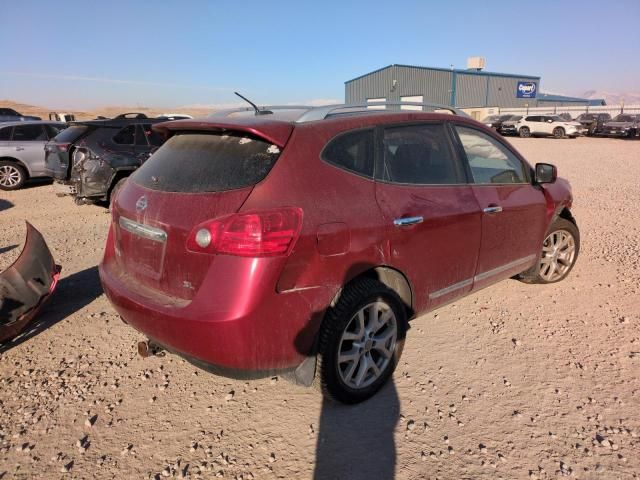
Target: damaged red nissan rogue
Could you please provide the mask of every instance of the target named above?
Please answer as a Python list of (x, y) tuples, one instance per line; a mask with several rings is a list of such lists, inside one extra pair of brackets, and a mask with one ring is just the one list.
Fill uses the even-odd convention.
[(376, 393), (391, 376), (400, 357), (410, 319), (514, 275), (528, 283), (552, 283), (566, 278), (575, 263), (580, 247), (579, 231), (570, 210), (573, 198), (568, 182), (556, 177), (555, 166), (539, 163), (533, 169), (507, 141), (481, 124), (446, 106), (410, 112), (388, 103), (385, 110), (372, 110), (362, 106), (275, 109), (223, 114), (205, 119), (168, 122), (153, 127), (169, 139), (116, 193), (112, 201), (112, 223), (100, 272), (105, 292), (124, 321), (145, 335), (155, 347), (167, 349), (210, 371), (244, 379), (289, 370), (300, 384), (318, 383), (327, 397), (346, 403), (362, 402)]

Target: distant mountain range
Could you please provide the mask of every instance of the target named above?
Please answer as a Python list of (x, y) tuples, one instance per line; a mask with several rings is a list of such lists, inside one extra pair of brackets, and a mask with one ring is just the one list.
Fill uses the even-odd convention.
[(618, 93), (593, 90), (588, 90), (578, 97), (593, 99), (604, 99), (608, 105), (620, 105), (624, 99), (624, 104), (629, 105), (636, 105), (640, 104), (640, 92), (630, 92)]

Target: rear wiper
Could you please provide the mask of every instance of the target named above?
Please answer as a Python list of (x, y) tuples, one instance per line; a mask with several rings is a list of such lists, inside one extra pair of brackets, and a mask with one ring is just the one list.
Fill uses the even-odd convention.
[(244, 100), (248, 103), (254, 108), (256, 116), (260, 115), (273, 114), (273, 112), (269, 110), (260, 110), (255, 104), (239, 93), (238, 92), (234, 92), (237, 96)]

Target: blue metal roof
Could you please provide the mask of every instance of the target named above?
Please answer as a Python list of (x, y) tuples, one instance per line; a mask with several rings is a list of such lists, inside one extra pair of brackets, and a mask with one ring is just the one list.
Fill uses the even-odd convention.
[(467, 74), (485, 76), (493, 76), (514, 78), (525, 79), (540, 80), (540, 76), (527, 75), (504, 73), (481, 71), (470, 69), (450, 69), (435, 67), (428, 67), (411, 65), (397, 64), (392, 64), (354, 78), (350, 80), (345, 81), (345, 84), (392, 67), (409, 68), (415, 68), (419, 69), (440, 71), (453, 72), (457, 74)]
[(578, 103), (589, 103), (589, 99), (559, 95), (542, 93), (539, 93), (537, 97), (537, 101), (561, 102), (565, 102), (569, 103), (573, 102)]

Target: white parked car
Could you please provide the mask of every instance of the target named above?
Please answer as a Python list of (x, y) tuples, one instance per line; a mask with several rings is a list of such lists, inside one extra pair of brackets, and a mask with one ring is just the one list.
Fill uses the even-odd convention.
[(566, 137), (575, 138), (583, 133), (583, 127), (579, 122), (566, 120), (557, 115), (526, 115), (515, 124), (520, 137), (543, 136), (553, 136), (556, 138), (561, 138)]

